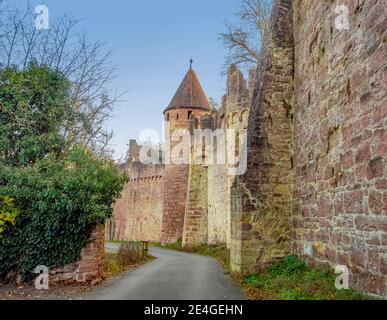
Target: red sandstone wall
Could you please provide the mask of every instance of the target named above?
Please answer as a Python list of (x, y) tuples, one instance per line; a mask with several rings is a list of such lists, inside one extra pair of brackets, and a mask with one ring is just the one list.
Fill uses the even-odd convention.
[[(231, 200), (230, 196), (232, 183), (233, 183), (234, 177), (228, 174), (228, 168), (227, 164), (216, 164), (208, 166), (208, 244), (216, 244), (225, 243), (229, 248), (231, 239)], [(250, 72), (250, 76), (249, 83), (245, 80), (242, 73), (235, 65), (231, 65), (228, 71), (227, 86), (226, 94), (224, 95), (221, 108), (213, 115), (215, 128), (230, 129), (246, 129), (249, 111), (251, 104), (251, 93), (249, 89), (254, 82), (253, 71)]]
[(135, 178), (129, 181), (129, 206), (127, 209), (127, 228), (126, 239), (129, 240), (143, 241), (160, 242), (161, 238), (162, 201), (164, 184), (162, 175), (154, 175), (156, 176), (145, 177), (137, 179)]
[[(113, 212), (113, 216), (106, 224), (106, 240), (128, 240), (145, 241), (160, 242), (161, 238), (161, 226), (164, 183), (163, 179), (164, 175), (164, 165), (145, 165), (137, 161), (129, 161), (125, 168), (129, 176), (130, 180), (125, 186), (120, 197), (114, 205)], [(134, 160), (138, 160), (135, 156)]]
[(293, 98), (294, 50), (292, 32), (292, 0), (279, 0), (274, 2), (272, 32), (265, 41), (262, 59), (257, 70), (256, 87), (248, 122), (247, 153), (247, 171), (245, 175), (236, 177), (233, 187), (231, 205), (231, 268), (236, 271), (243, 272), (250, 272), (257, 268), (262, 268), (267, 263), (290, 252), (291, 233), (292, 157), (292, 140), (293, 124), (292, 120)]
[[(294, 157), (295, 169), (294, 198), (294, 251), (301, 255), (312, 249), (312, 260), (347, 265), (354, 276), (350, 284), (364, 290), (379, 294), (385, 293), (385, 280), (387, 276), (387, 186), (386, 164), (387, 144), (387, 61), (386, 38), (387, 33), (386, 2), (382, 0), (356, 1), (352, 0), (336, 1), (298, 0), (294, 2), (295, 70), (295, 89), (297, 100), (294, 122)], [(334, 25), (334, 5), (345, 4), (349, 9), (350, 31), (338, 31)]]
[[(166, 144), (166, 159), (164, 184), (163, 203), (162, 232), (161, 241), (163, 243), (172, 243), (183, 237), (184, 222), (188, 184), (189, 168), (189, 164), (173, 164), (170, 153), (173, 147), (180, 142), (172, 142), (169, 140)], [(185, 109), (174, 109), (166, 112), (165, 119), (168, 122), (166, 128), (166, 139), (168, 139), (168, 131), (171, 132), (176, 129), (184, 129), (189, 130), (191, 125), (191, 120), (189, 114), (189, 111), (192, 117), (199, 118), (207, 112), (196, 109), (191, 110)]]

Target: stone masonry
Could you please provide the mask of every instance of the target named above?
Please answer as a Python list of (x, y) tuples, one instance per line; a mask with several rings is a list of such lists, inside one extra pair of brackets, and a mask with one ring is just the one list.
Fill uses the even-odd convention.
[[(341, 264), (349, 266), (352, 277), (350, 283), (360, 289), (381, 295), (386, 294), (387, 256), (387, 184), (386, 165), (387, 143), (387, 103), (386, 99), (387, 85), (387, 20), (386, 1), (293, 1), (294, 13), (295, 69), (294, 77), (296, 101), (294, 113), (294, 123), (293, 252), (301, 255), (312, 252), (309, 258), (315, 261), (328, 262), (332, 265)], [(346, 5), (349, 10), (349, 30), (338, 30), (333, 23), (335, 18), (334, 7), (340, 4)]]
[(291, 7), (290, 3), (284, 1), (281, 5), (273, 7), (273, 34), (269, 35), (264, 44), (263, 59), (258, 67), (257, 82), (248, 124), (247, 157), (247, 171), (245, 175), (235, 178), (232, 194), (232, 222), (231, 269), (242, 272), (249, 271), (253, 268), (263, 268), (267, 262), (280, 257), (290, 252), (291, 236), (291, 218), (292, 172), (293, 160), (292, 153), (293, 111), (294, 97), (293, 93), (294, 53), (293, 40), (291, 31), (292, 22)]
[[(274, 2), (272, 28), (264, 46), (265, 58), (258, 69), (256, 90), (250, 115), (248, 132), (248, 172), (236, 181), (233, 197), (231, 262), (233, 269), (241, 272), (262, 268), (267, 263), (281, 255), (292, 252), (304, 257), (311, 263), (343, 264), (349, 268), (351, 286), (379, 295), (386, 295), (386, 233), (387, 229), (386, 208), (386, 83), (386, 18), (384, 1), (300, 1), (283, 0)], [(335, 26), (335, 6), (341, 4), (348, 5), (350, 30), (338, 30)]]
[(128, 161), (120, 168), (129, 175), (129, 182), (125, 185), (120, 198), (116, 202), (113, 209), (113, 217), (106, 223), (105, 234), (106, 240), (130, 240), (160, 242), (161, 238), (161, 223), (163, 208), (164, 170), (164, 165), (160, 164), (148, 165), (140, 162), (140, 152), (141, 146), (134, 140), (129, 140)]
[[(386, 165), (387, 143), (387, 32), (386, 6), (384, 0), (344, 0), (340, 1), (296, 0), (274, 0), (270, 28), (263, 42), (261, 60), (247, 83), (236, 66), (230, 66), (227, 82), (227, 91), (218, 110), (211, 109), (194, 71), (190, 68), (170, 104), (164, 112), (167, 137), (163, 164), (146, 168), (139, 164), (126, 164), (131, 179), (114, 209), (114, 216), (105, 228), (109, 239), (130, 239), (156, 241), (167, 243), (181, 239), (184, 246), (194, 246), (204, 244), (226, 244), (230, 249), (231, 269), (238, 272), (249, 272), (263, 268), (270, 262), (288, 254), (297, 254), (311, 264), (324, 263), (333, 267), (340, 264), (349, 267), (351, 286), (381, 296), (386, 295), (387, 261), (387, 178)], [(190, 130), (189, 141), (195, 128), (215, 130), (220, 129), (247, 129), (247, 171), (241, 176), (228, 175), (229, 166), (224, 164), (206, 164), (203, 156), (203, 164), (196, 164), (192, 148), (185, 156), (190, 164), (172, 164), (168, 150), (182, 142), (167, 135), (177, 129)], [(335, 11), (338, 5), (345, 5), (348, 9), (349, 30), (337, 28), (335, 21), (339, 15)], [(139, 146), (132, 141), (130, 154), (138, 152)]]
[(79, 283), (90, 282), (94, 284), (100, 281), (105, 275), (105, 258), (104, 225), (98, 225), (93, 231), (91, 235), (90, 240), (86, 247), (81, 252), (80, 260), (74, 263), (50, 270), (49, 275), (49, 284), (51, 285), (59, 283), (68, 283), (77, 282)]

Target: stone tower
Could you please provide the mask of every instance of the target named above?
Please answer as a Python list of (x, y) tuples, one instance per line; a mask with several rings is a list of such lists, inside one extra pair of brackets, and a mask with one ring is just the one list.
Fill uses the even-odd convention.
[[(164, 112), (166, 145), (165, 173), (163, 203), (162, 232), (161, 239), (162, 243), (171, 243), (175, 242), (182, 237), (183, 232), (189, 169), (189, 157), (190, 149), (185, 153), (186, 157), (182, 163), (176, 163), (173, 150), (176, 150), (178, 144), (180, 145), (183, 141), (190, 138), (189, 132), (191, 124), (195, 122), (195, 118), (199, 119), (203, 116), (211, 113), (211, 108), (198, 79), (191, 66), (169, 105)], [(188, 134), (186, 138), (180, 137), (180, 140), (175, 139), (175, 134), (178, 135), (181, 129), (186, 130)]]

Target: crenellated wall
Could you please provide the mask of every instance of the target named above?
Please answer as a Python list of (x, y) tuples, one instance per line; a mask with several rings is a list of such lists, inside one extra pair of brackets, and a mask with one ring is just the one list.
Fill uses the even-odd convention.
[(161, 242), (161, 225), (163, 208), (164, 172), (164, 165), (160, 164), (145, 165), (139, 161), (140, 147), (133, 139), (129, 142), (128, 161), (122, 168), (129, 175), (129, 182), (125, 185), (120, 198), (116, 202), (113, 209), (113, 217), (106, 223), (105, 232), (107, 240), (129, 240)]
[[(231, 239), (231, 196), (231, 187), (235, 176), (229, 174), (227, 161), (224, 165), (216, 162), (208, 167), (208, 244), (218, 244), (225, 243), (229, 248)], [(251, 71), (248, 83), (244, 78), (243, 74), (235, 65), (231, 65), (228, 71), (227, 82), (227, 90), (225, 95), (223, 96), (221, 108), (213, 114), (213, 129), (220, 129), (225, 130), (230, 129), (234, 129), (236, 135), (240, 134), (239, 130), (247, 128), (247, 124), (251, 102), (251, 97), (255, 76), (255, 72)]]
[[(261, 59), (256, 72), (250, 72), (249, 84), (235, 66), (231, 66), (228, 73), (227, 90), (219, 110), (210, 110), (198, 81), (191, 68), (164, 116), (171, 131), (176, 128), (247, 129), (247, 172), (240, 176), (229, 176), (227, 164), (194, 164), (191, 150), (191, 164), (177, 165), (169, 163), (165, 166), (145, 168), (132, 162), (130, 171), (137, 173), (125, 188), (122, 199), (115, 206), (113, 218), (106, 228), (110, 238), (132, 238), (138, 240), (173, 242), (181, 238), (185, 247), (203, 244), (227, 244), (231, 252), (231, 267), (233, 271), (248, 272), (263, 268), (270, 262), (292, 253), (299, 255), (311, 264), (324, 263), (333, 267), (339, 264), (349, 267), (351, 286), (382, 296), (386, 294), (387, 264), (387, 176), (386, 168), (387, 140), (387, 23), (385, 0), (334, 0), (330, 1), (308, 0), (273, 0), (273, 15), (269, 31), (264, 40)], [(334, 9), (339, 5), (347, 5), (349, 30), (337, 29), (335, 23), (338, 15)], [(205, 108), (189, 108), (193, 95)], [(138, 152), (133, 142), (129, 158), (136, 158)]]

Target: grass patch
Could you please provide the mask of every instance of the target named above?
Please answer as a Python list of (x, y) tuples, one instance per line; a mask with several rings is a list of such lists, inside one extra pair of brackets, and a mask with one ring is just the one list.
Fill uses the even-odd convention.
[(218, 262), (222, 264), (226, 272), (229, 273), (230, 271), (230, 250), (224, 245), (204, 245), (193, 248), (188, 248), (183, 251), (195, 253), (201, 255), (210, 257), (215, 258)]
[(369, 296), (353, 289), (345, 290), (337, 290), (334, 286), (337, 275), (330, 269), (323, 267), (315, 268), (311, 268), (304, 262), (295, 256), (285, 256), (282, 260), (271, 263), (263, 272), (245, 275), (240, 277), (240, 282), (246, 290), (246, 294), (249, 299), (268, 299), (291, 300), (359, 300), (370, 299)]
[(170, 249), (173, 250), (184, 251), (184, 248), (182, 246), (182, 241), (180, 238), (177, 242), (163, 245), (159, 244), (161, 243), (151, 242), (150, 241), (149, 246), (164, 248)]
[(108, 240), (110, 241), (105, 241), (105, 243), (116, 244), (120, 244), (125, 242), (126, 241), (116, 240)]
[(155, 257), (151, 256), (149, 256), (139, 261), (131, 263), (125, 266), (119, 263), (118, 257), (118, 253), (106, 253), (105, 256), (107, 277), (112, 277), (135, 267), (139, 265), (144, 264), (155, 259)]

